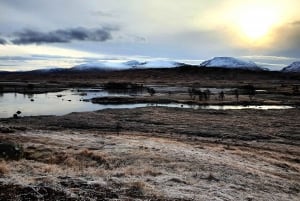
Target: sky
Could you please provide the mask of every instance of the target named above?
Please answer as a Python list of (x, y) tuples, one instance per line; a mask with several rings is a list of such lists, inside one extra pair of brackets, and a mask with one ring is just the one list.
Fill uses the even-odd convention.
[(253, 61), (272, 70), (279, 70), (293, 62), (300, 60), (300, 4), (299, 0), (191, 0), (185, 1), (179, 0), (32, 0), (0, 0), (0, 70), (9, 70), (9, 71), (59, 67), (67, 68), (80, 64), (99, 61), (117, 62), (131, 60), (145, 61), (150, 60), (172, 60), (195, 64), (199, 64), (203, 61), (219, 56), (228, 56)]

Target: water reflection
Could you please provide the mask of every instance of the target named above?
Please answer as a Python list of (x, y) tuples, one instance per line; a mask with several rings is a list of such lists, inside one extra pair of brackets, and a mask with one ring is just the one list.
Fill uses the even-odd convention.
[[(11, 117), (17, 111), (22, 111), (22, 116), (41, 115), (62, 115), (73, 112), (91, 111), (99, 109), (99, 106), (93, 104), (89, 102), (82, 102), (83, 98), (71, 90), (67, 90), (55, 93), (33, 94), (6, 93), (0, 98), (0, 117), (3, 118)], [(87, 92), (84, 98), (88, 99), (99, 96), (107, 96), (109, 93), (102, 91), (96, 92)], [(115, 93), (110, 95), (116, 95)]]
[(179, 104), (150, 104), (152, 105), (147, 105), (150, 106), (171, 107), (180, 108), (201, 109), (222, 110), (237, 110), (248, 109), (265, 110), (284, 109), (290, 109), (295, 108), (291, 106), (279, 105), (251, 105), (247, 106), (239, 105), (197, 105)]
[(0, 96), (0, 118), (12, 117), (17, 111), (21, 111), (23, 116), (50, 115), (64, 115), (73, 112), (93, 111), (107, 109), (109, 108), (114, 109), (129, 108), (129, 109), (141, 107), (149, 107), (151, 106), (164, 107), (183, 108), (198, 109), (229, 110), (240, 109), (257, 109), (261, 110), (276, 109), (290, 109), (290, 106), (274, 106), (270, 105), (258, 106), (221, 106), (213, 105), (205, 106), (182, 104), (132, 104), (108, 105), (94, 104), (90, 102), (84, 101), (84, 99), (90, 99), (95, 97), (116, 96), (130, 96), (130, 94), (109, 91), (105, 91), (101, 89), (70, 89), (60, 92), (53, 93), (35, 94), (2, 93)]

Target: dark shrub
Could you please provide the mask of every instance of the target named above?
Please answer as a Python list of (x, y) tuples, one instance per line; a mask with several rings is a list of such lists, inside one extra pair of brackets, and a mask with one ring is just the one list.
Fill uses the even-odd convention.
[(254, 96), (255, 96), (256, 92), (256, 90), (254, 86), (249, 84), (244, 86), (243, 85), (242, 89), (244, 93), (248, 95), (250, 100), (252, 101)]
[(11, 142), (0, 142), (0, 158), (3, 158), (9, 160), (18, 160), (22, 158), (23, 154), (23, 150), (22, 146)]
[(156, 92), (154, 88), (147, 88), (147, 92), (151, 95), (149, 96), (153, 96)]

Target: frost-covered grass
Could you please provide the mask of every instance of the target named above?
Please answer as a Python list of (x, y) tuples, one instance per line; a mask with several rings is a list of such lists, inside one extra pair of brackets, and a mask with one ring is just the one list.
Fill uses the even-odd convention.
[[(0, 141), (11, 141), (22, 145), (24, 150), (23, 159), (16, 161), (3, 161), (3, 166), (9, 170), (0, 176), (0, 198), (2, 192), (10, 191), (10, 195), (23, 195), (23, 191), (28, 190), (35, 196), (54, 194), (79, 200), (83, 197), (89, 199), (118, 198), (122, 200), (176, 200), (287, 200), (297, 200), (300, 192), (299, 180), (300, 176), (299, 153), (299, 126), (296, 121), (299, 116), (299, 109), (265, 111), (243, 110), (227, 110), (223, 111), (182, 109), (153, 107), (136, 109), (108, 110), (86, 113), (74, 113), (66, 116), (48, 117), (29, 117), (18, 119), (6, 119), (1, 126), (15, 129), (13, 134), (0, 133)], [(120, 129), (116, 131), (115, 126), (120, 123)], [(17, 129), (24, 126), (28, 129)]]
[[(1, 180), (7, 183), (30, 187), (45, 186), (50, 187), (58, 192), (64, 192), (66, 196), (70, 196), (79, 199), (81, 194), (89, 193), (90, 198), (95, 197), (96, 187), (100, 186), (111, 193), (115, 193), (122, 199), (130, 198), (137, 199), (156, 198), (154, 199), (205, 200), (223, 199), (232, 200), (243, 200), (252, 198), (256, 200), (268, 200), (271, 196), (272, 200), (297, 200), (299, 193), (299, 164), (284, 160), (285, 154), (272, 149), (268, 150), (256, 148), (260, 146), (269, 146), (263, 143), (256, 143), (255, 147), (248, 145), (242, 146), (233, 143), (229, 145), (198, 140), (194, 141), (157, 137), (146, 136), (131, 132), (123, 132), (119, 135), (105, 133), (94, 131), (84, 132), (75, 132), (65, 130), (61, 131), (29, 131), (25, 133), (19, 133), (11, 134), (11, 139), (15, 140), (21, 137), (26, 157), (18, 161), (1, 161), (0, 170), (4, 173)], [(296, 149), (292, 145), (291, 150)]]

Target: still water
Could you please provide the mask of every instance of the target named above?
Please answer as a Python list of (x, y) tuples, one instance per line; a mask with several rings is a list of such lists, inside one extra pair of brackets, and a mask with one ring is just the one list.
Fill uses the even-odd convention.
[(102, 90), (95, 90), (91, 89), (81, 90), (70, 89), (60, 92), (50, 93), (36, 94), (26, 95), (28, 94), (10, 93), (4, 93), (0, 95), (0, 118), (12, 117), (12, 115), (18, 111), (22, 111), (21, 116), (51, 115), (62, 115), (74, 112), (92, 111), (102, 109), (101, 106), (87, 102), (83, 101), (83, 99), (89, 99), (94, 97), (111, 96), (124, 96), (121, 94), (112, 94)]
[(53, 115), (64, 115), (72, 112), (76, 112), (93, 111), (107, 109), (109, 108), (114, 109), (122, 109), (126, 108), (130, 109), (134, 108), (155, 106), (160, 107), (186, 108), (197, 109), (211, 109), (218, 110), (241, 109), (258, 109), (262, 110), (273, 109), (289, 109), (293, 107), (287, 106), (217, 106), (215, 105), (205, 106), (182, 104), (122, 104), (118, 105), (98, 104), (94, 104), (90, 102), (82, 101), (85, 99), (90, 99), (95, 97), (116, 96), (129, 96), (133, 94), (116, 93), (112, 93), (99, 89), (69, 89), (61, 92), (37, 94), (28, 95), (24, 94), (14, 93), (6, 93), (0, 94), (0, 118), (6, 118), (11, 117), (18, 111), (22, 111), (21, 116)]

